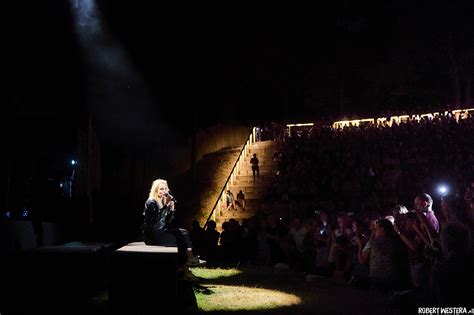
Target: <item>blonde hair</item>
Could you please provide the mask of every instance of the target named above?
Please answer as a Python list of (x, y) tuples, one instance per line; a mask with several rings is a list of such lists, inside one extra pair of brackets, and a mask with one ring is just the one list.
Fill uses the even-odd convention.
[(161, 198), (158, 197), (158, 192), (160, 184), (162, 184), (168, 187), (168, 184), (166, 180), (162, 179), (157, 179), (153, 181), (152, 186), (150, 190), (149, 197), (149, 199), (152, 199), (156, 201), (162, 206), (162, 203)]

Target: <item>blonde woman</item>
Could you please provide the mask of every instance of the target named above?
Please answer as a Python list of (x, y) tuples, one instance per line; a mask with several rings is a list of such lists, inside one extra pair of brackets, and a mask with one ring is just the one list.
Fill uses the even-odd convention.
[(158, 179), (153, 182), (143, 213), (144, 218), (143, 229), (143, 238), (146, 245), (177, 246), (179, 262), (183, 265), (187, 264), (190, 265), (195, 264), (200, 260), (192, 255), (192, 245), (188, 233), (185, 229), (181, 229), (170, 227), (170, 224), (174, 217), (176, 211), (175, 206), (176, 200), (171, 196), (167, 181), (163, 179)]

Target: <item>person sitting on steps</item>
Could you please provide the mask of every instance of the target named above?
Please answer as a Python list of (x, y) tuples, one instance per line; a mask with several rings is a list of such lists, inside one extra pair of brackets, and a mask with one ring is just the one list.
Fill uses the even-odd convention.
[(230, 211), (232, 207), (233, 210), (237, 210), (237, 208), (235, 203), (235, 199), (233, 193), (229, 190), (227, 190), (226, 193), (226, 206), (227, 206), (226, 210), (229, 211)]
[(245, 196), (242, 190), (241, 189), (237, 195), (237, 203), (243, 212), (245, 209), (245, 205), (246, 199), (245, 201)]

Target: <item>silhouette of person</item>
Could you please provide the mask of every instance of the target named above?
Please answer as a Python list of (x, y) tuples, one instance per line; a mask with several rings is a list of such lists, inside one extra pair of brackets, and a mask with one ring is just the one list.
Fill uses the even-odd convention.
[(241, 189), (237, 195), (237, 202), (238, 204), (242, 210), (242, 211), (245, 210), (245, 205), (246, 199), (245, 201), (245, 196), (242, 190)]
[(256, 178), (256, 176), (258, 180), (259, 178), (259, 159), (257, 157), (256, 153), (254, 153), (252, 159), (251, 157), (250, 163), (252, 167), (253, 176), (254, 182)]
[(226, 206), (227, 206), (226, 210), (230, 210), (231, 206), (235, 211), (236, 209), (235, 199), (233, 193), (229, 190), (227, 190), (226, 193)]

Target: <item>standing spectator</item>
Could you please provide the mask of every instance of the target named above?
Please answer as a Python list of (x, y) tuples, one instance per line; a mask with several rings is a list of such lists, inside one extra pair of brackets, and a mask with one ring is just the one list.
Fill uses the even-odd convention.
[(453, 305), (469, 305), (472, 301), (472, 260), (469, 256), (469, 249), (471, 248), (469, 236), (469, 232), (464, 226), (454, 223), (450, 223), (442, 229), (441, 236), (441, 245), (443, 257), (437, 260), (434, 265), (431, 272), (430, 291), (435, 302), (438, 306)]
[(251, 157), (250, 163), (252, 167), (253, 177), (255, 183), (256, 176), (258, 181), (259, 179), (259, 160), (256, 153), (254, 153), (252, 159)]
[(422, 221), (422, 225), (427, 221), (425, 225), (428, 229), (428, 232), (433, 236), (437, 235), (439, 232), (439, 223), (437, 218), (432, 209), (433, 201), (432, 197), (429, 194), (423, 193), (417, 196), (414, 203), (417, 213), (422, 213), (426, 219)]
[(191, 240), (193, 247), (193, 254), (196, 256), (201, 255), (202, 249), (204, 245), (205, 239), (205, 232), (204, 228), (201, 227), (199, 221), (195, 220), (192, 223), (192, 228), (189, 233), (189, 236)]
[(374, 233), (364, 247), (361, 239), (357, 237), (358, 245), (358, 258), (360, 263), (369, 263), (369, 276), (373, 287), (378, 289), (387, 290), (399, 288), (402, 279), (399, 269), (397, 253), (398, 255), (397, 245), (395, 239), (395, 234), (392, 223), (388, 219), (377, 220), (374, 227)]
[(210, 220), (207, 224), (205, 231), (204, 239), (204, 244), (201, 256), (210, 262), (211, 264), (215, 262), (217, 255), (217, 251), (220, 235), (220, 234), (216, 229), (216, 221)]

